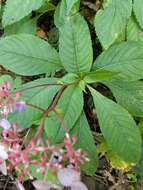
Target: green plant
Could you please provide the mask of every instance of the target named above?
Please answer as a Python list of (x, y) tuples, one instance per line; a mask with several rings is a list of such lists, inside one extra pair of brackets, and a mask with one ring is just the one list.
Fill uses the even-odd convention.
[[(56, 8), (54, 18), (55, 24), (59, 31), (59, 51), (56, 50), (47, 42), (34, 35), (35, 31), (33, 28), (23, 34), (18, 31), (25, 31), (24, 28), (35, 27), (35, 18), (31, 18), (29, 14), (34, 10), (37, 14), (36, 19), (40, 18), (38, 12), (45, 3), (51, 6), (50, 1), (34, 0), (27, 0), (23, 1), (19, 0), (7, 0), (4, 9), (2, 19), (4, 30), (9, 32), (0, 41), (0, 64), (5, 68), (19, 75), (28, 76), (33, 76), (43, 74), (51, 76), (42, 78), (20, 85), (17, 89), (23, 92), (21, 97), (29, 106), (24, 113), (10, 114), (9, 121), (17, 121), (20, 127), (27, 128), (33, 125), (38, 125), (45, 115), (40, 110), (46, 110), (54, 102), (53, 106), (46, 116), (45, 120), (45, 124), (42, 130), (45, 139), (48, 137), (53, 144), (57, 144), (63, 142), (65, 131), (62, 125), (66, 126), (71, 135), (75, 134), (79, 137), (75, 148), (81, 148), (87, 152), (90, 160), (82, 166), (82, 170), (89, 175), (94, 175), (98, 165), (97, 153), (95, 144), (84, 110), (84, 94), (91, 92), (102, 134), (108, 146), (107, 150), (129, 165), (134, 166), (138, 163), (141, 157), (141, 144), (142, 146), (140, 131), (133, 117), (140, 118), (143, 116), (143, 89), (141, 80), (143, 77), (143, 48), (142, 39), (138, 32), (142, 32), (143, 25), (142, 18), (142, 4), (141, 0), (125, 0), (127, 1), (111, 0), (103, 3), (103, 10), (99, 10), (96, 15), (94, 21), (95, 29), (104, 50), (94, 62), (93, 59), (93, 52), (90, 32), (86, 21), (79, 12), (80, 1), (76, 0), (62, 0)], [(102, 84), (108, 87), (112, 92), (117, 102), (106, 97), (99, 93), (95, 86), (99, 84)], [(61, 78), (52, 77), (54, 73), (61, 70), (65, 72)], [(60, 93), (56, 102), (52, 98), (57, 97), (57, 93)], [(15, 28), (15, 35), (9, 35), (13, 33), (11, 28)], [(131, 16), (133, 7), (135, 16)], [(127, 42), (122, 42), (126, 38)]]

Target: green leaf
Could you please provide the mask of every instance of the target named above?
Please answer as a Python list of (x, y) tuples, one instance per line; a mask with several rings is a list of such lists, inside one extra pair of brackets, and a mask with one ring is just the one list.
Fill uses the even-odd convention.
[(89, 72), (84, 78), (84, 81), (87, 83), (93, 83), (103, 81), (108, 81), (112, 79), (115, 75), (120, 74), (118, 72), (114, 72), (103, 70), (98, 70), (100, 71), (96, 70), (98, 71)]
[(130, 163), (126, 162), (119, 157), (118, 155), (111, 151), (107, 153), (107, 157), (109, 158), (110, 162), (110, 163), (113, 169), (114, 168), (119, 170), (126, 171), (124, 172), (131, 170), (132, 166)]
[(67, 10), (66, 9), (66, 0), (62, 0), (57, 6), (54, 16), (54, 22), (57, 28), (60, 27), (65, 23)]
[(114, 0), (109, 3), (108, 2), (108, 6), (106, 6), (104, 10), (99, 10), (96, 15), (95, 18), (94, 22), (95, 28), (96, 31), (99, 39), (104, 48), (106, 49), (112, 44), (113, 44), (120, 34), (125, 27), (127, 22), (127, 19), (131, 16), (132, 6), (132, 0), (121, 0), (123, 1), (118, 0)]
[(13, 83), (13, 80), (11, 76), (9, 75), (1, 75), (0, 78), (0, 85), (5, 82), (8, 81), (11, 83)]
[(2, 9), (2, 2), (0, 2), (0, 17), (1, 19)]
[(110, 88), (113, 93), (114, 96), (119, 104), (129, 111), (132, 115), (139, 117), (143, 117), (143, 82), (141, 81), (130, 82), (120, 81), (111, 81), (109, 82), (105, 82), (106, 85)]
[(66, 0), (67, 10), (67, 14), (69, 15), (74, 5), (78, 2), (80, 1), (78, 0)]
[(86, 72), (90, 70), (92, 64), (93, 58), (92, 46), (91, 41), (89, 29), (83, 17), (78, 14), (77, 14), (69, 18), (69, 19), (60, 29), (60, 40), (59, 49), (60, 57), (62, 61), (62, 63), (65, 69), (69, 72), (75, 73)]
[(128, 21), (126, 34), (127, 40), (138, 41), (139, 41), (143, 42), (143, 31), (140, 27), (135, 18), (133, 17), (134, 16), (130, 17), (129, 21)]
[[(33, 177), (39, 180), (43, 180), (43, 174), (37, 171), (37, 167), (33, 165), (30, 165), (29, 168)], [(37, 159), (37, 158), (36, 157), (36, 159)], [(49, 171), (49, 168), (48, 169)]]
[(87, 152), (88, 156), (88, 157), (90, 160), (90, 161), (86, 163), (82, 166), (82, 170), (88, 175), (94, 175), (98, 165), (98, 160), (97, 155), (96, 148), (93, 136), (91, 132), (90, 127), (86, 118), (85, 114), (83, 113), (82, 113), (75, 125), (71, 132), (72, 134), (76, 134), (78, 138), (78, 140), (75, 146), (77, 148), (79, 148)]
[(68, 84), (74, 83), (78, 83), (79, 79), (80, 80), (78, 75), (77, 75), (73, 73), (69, 73), (67, 74), (59, 80), (59, 83), (65, 83), (63, 84), (67, 83), (65, 84), (70, 83)]
[(54, 16), (54, 20), (55, 24), (57, 27), (58, 28), (59, 28), (71, 17), (78, 12), (79, 8), (80, 2), (79, 0), (62, 0), (58, 5), (55, 12)]
[(25, 17), (25, 18), (16, 23), (13, 24), (5, 27), (4, 31), (4, 35), (6, 36), (16, 34), (24, 33), (33, 34), (33, 35), (36, 34), (37, 26), (36, 27), (37, 23), (36, 24), (37, 20), (36, 18), (32, 19), (28, 18), (30, 17)]
[[(39, 85), (48, 84), (56, 84), (58, 80), (59, 79), (51, 78), (42, 78), (25, 84), (19, 89), (21, 89), (29, 88), (30, 87), (31, 89), (23, 91), (21, 98), (21, 100), (31, 104), (35, 105), (44, 109), (48, 108), (48, 107), (52, 101), (55, 95), (58, 91), (60, 88), (61, 87), (57, 85), (51, 86), (44, 86), (33, 88), (31, 88), (31, 87)], [(31, 126), (34, 121), (35, 120), (40, 119), (42, 116), (42, 112), (30, 106), (27, 106), (25, 111), (21, 113), (12, 113), (10, 116), (10, 120), (13, 121), (17, 121), (17, 122), (19, 125), (19, 127), (27, 128)]]
[(28, 34), (21, 34), (17, 35), (12, 35), (1, 39), (0, 42), (0, 58), (1, 56), (0, 63), (1, 65), (17, 74), (31, 76), (53, 71), (57, 70), (61, 68), (59, 56), (55, 49), (51, 47), (48, 43), (41, 39), (32, 35)]
[(142, 0), (134, 0), (133, 7), (134, 12), (137, 19), (139, 23), (141, 28), (143, 29), (143, 4)]
[(134, 168), (134, 172), (142, 178), (143, 176), (143, 144), (142, 146), (141, 159), (140, 160), (136, 167)]
[[(139, 122), (138, 126), (140, 131), (142, 140), (143, 140), (143, 121), (142, 117), (139, 121)], [(143, 144), (142, 145), (143, 147)]]
[(95, 64), (93, 70), (96, 69), (106, 70), (109, 71), (113, 71), (121, 73), (122, 74), (118, 74), (118, 78), (125, 80), (135, 80), (143, 78), (143, 47), (142, 43), (137, 42), (133, 42), (129, 41), (131, 42), (123, 42), (119, 44), (113, 46), (107, 50), (102, 53), (97, 59), (95, 62)]
[[(31, 164), (29, 167), (33, 177), (39, 180), (43, 181), (43, 175), (42, 173), (37, 171), (37, 166)], [(44, 181), (49, 181), (54, 183), (58, 183), (58, 180), (56, 176), (54, 175), (53, 174), (49, 168), (47, 166), (46, 169), (46, 179), (44, 179)], [(40, 162), (41, 158), (41, 156), (39, 159)], [(37, 158), (36, 159), (37, 161)]]
[(125, 162), (125, 161), (112, 151), (111, 150), (107, 143), (106, 143), (105, 139), (104, 139), (100, 141), (102, 142), (98, 145), (97, 150), (98, 154), (107, 155), (105, 156), (109, 159), (110, 163), (110, 164), (112, 167), (113, 168), (127, 172), (127, 171), (131, 170), (132, 166), (133, 168), (132, 163)]
[(43, 4), (43, 0), (7, 0), (2, 21), (4, 27), (5, 26), (6, 26), (14, 23), (18, 21), (28, 15), (34, 10), (35, 10), (39, 9), (42, 5)]
[(102, 133), (105, 139), (112, 151), (125, 161), (132, 164), (133, 165), (137, 163), (139, 161), (141, 152), (141, 138), (139, 130), (135, 122), (129, 113), (122, 107), (111, 100), (103, 96), (92, 88), (90, 88), (93, 98), (96, 109), (97, 115)]
[(51, 3), (46, 1), (42, 6), (41, 8), (40, 6), (40, 10), (39, 8), (37, 12), (40, 13), (44, 13), (55, 10), (55, 8), (56, 8), (54, 4)]
[(79, 87), (78, 85), (72, 85), (67, 88), (62, 95), (56, 107), (56, 111), (57, 111), (59, 116), (58, 116), (53, 112), (49, 114), (49, 116), (46, 121), (46, 125), (45, 130), (47, 134), (47, 135), (53, 143), (62, 141), (65, 134), (65, 131), (61, 125), (61, 121), (62, 119), (64, 123), (66, 128), (69, 130), (73, 127), (81, 113), (83, 109), (83, 96), (82, 91)]

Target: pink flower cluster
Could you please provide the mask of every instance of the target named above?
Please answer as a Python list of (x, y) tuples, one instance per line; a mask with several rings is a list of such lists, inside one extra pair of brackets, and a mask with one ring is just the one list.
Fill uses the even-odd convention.
[(15, 110), (15, 111), (20, 112), (24, 111), (25, 107), (25, 103), (23, 102), (18, 102), (19, 99), (21, 95), (21, 92), (19, 91), (13, 92), (15, 93), (11, 92), (11, 84), (8, 82), (4, 82), (0, 87), (0, 113), (5, 116), (7, 116), (7, 115)]
[[(52, 145), (48, 147), (44, 145), (42, 140), (35, 142), (32, 139), (26, 147), (21, 143), (21, 139), (19, 138), (17, 130), (16, 125), (13, 125), (11, 130), (3, 130), (3, 140), (0, 145), (0, 169), (3, 174), (7, 176), (7, 171), (12, 172), (13, 170), (17, 172), (19, 181), (24, 181), (24, 176), (28, 175), (30, 179), (33, 179), (32, 170), (31, 172), (30, 166), (35, 166), (37, 169), (36, 173), (42, 173), (44, 176), (49, 168), (53, 173), (53, 175), (57, 175), (60, 182), (63, 186), (70, 186), (74, 190), (74, 186), (84, 187), (83, 190), (85, 189), (84, 185), (80, 180), (80, 174), (78, 166), (80, 164), (84, 164), (87, 159), (86, 155), (83, 151), (79, 150), (74, 150), (73, 145), (75, 142), (75, 136), (71, 140), (69, 134), (66, 134), (64, 141), (65, 142), (62, 148), (60, 147), (56, 147)], [(7, 166), (5, 165), (7, 160)], [(75, 180), (73, 179), (75, 175)]]
[[(22, 181), (24, 180), (25, 175), (29, 175), (30, 178), (32, 178), (32, 174), (30, 170), (30, 165), (36, 166), (37, 170), (37, 174), (39, 172), (45, 175), (48, 168), (54, 173), (52, 174), (56, 174), (57, 170), (62, 168), (65, 167), (65, 163), (72, 165), (78, 172), (78, 165), (84, 164), (88, 159), (87, 158), (85, 153), (79, 149), (78, 150), (74, 150), (73, 146), (76, 141), (74, 140), (77, 138), (73, 137), (72, 140), (69, 135), (70, 134), (66, 134), (64, 141), (63, 147), (60, 147), (52, 145), (45, 145), (41, 138), (36, 143), (33, 139), (26, 145), (22, 141), (20, 137), (19, 138), (18, 127), (14, 124), (13, 124), (10, 130), (4, 130), (3, 133), (3, 140), (1, 141), (0, 154), (4, 155), (3, 153), (5, 149), (5, 153), (8, 156), (5, 156), (1, 161), (1, 163), (6, 160), (8, 160), (8, 168), (11, 172), (14, 168), (19, 174), (19, 178), (21, 182)], [(5, 175), (5, 169), (1, 170)], [(22, 171), (21, 169), (20, 169), (22, 165), (23, 165)], [(39, 154), (41, 156), (38, 158)]]
[[(51, 145), (43, 140), (41, 136), (37, 139), (33, 137), (32, 139), (26, 139), (29, 131), (27, 130), (26, 134), (25, 134), (22, 139), (19, 132), (19, 128), (16, 123), (10, 123), (7, 118), (9, 113), (14, 112), (21, 112), (26, 109), (26, 105), (24, 102), (18, 101), (21, 95), (22, 94), (18, 91), (14, 93), (10, 91), (10, 86), (11, 86), (9, 82), (6, 82), (1, 85), (0, 94), (0, 125), (3, 129), (2, 135), (2, 139), (0, 143), (0, 170), (5, 176), (9, 172), (15, 171), (18, 175), (18, 182), (17, 182), (19, 189), (24, 190), (24, 188), (20, 182), (23, 182), (26, 176), (29, 176), (30, 179), (33, 179), (33, 174), (31, 168), (32, 167), (36, 168), (36, 172), (43, 174), (43, 176), (47, 175), (47, 170), (49, 170), (59, 178), (60, 185), (55, 185), (51, 182), (47, 182), (52, 186), (60, 189), (64, 186), (70, 186), (72, 190), (88, 190), (85, 186), (80, 180), (80, 171), (79, 166), (85, 163), (88, 159), (86, 153), (81, 150), (82, 149), (75, 150), (74, 146), (77, 141), (77, 137), (75, 136), (71, 138), (67, 131), (64, 139), (64, 143), (56, 146), (55, 145)], [(42, 189), (41, 187), (39, 188), (39, 184), (47, 183), (43, 181), (35, 181), (34, 186), (38, 189)], [(48, 186), (47, 184), (47, 189), (49, 189)]]
[(25, 102), (18, 101), (21, 95), (20, 91), (17, 91), (14, 93), (11, 92), (11, 86), (10, 82), (4, 82), (0, 87), (0, 115), (1, 117), (0, 122), (0, 126), (4, 128), (5, 129), (10, 129), (11, 125), (9, 121), (7, 120), (8, 114), (14, 112), (14, 111), (16, 112), (20, 112), (24, 111), (26, 106)]

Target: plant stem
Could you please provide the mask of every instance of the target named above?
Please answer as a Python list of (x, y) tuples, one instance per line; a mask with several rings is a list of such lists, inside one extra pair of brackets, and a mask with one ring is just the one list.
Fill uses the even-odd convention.
[(45, 116), (47, 117), (49, 113), (50, 112), (54, 110), (59, 100), (65, 89), (68, 85), (63, 85), (60, 90), (55, 97), (48, 108), (45, 112)]
[(46, 117), (44, 116), (41, 121), (40, 125), (36, 134), (34, 138), (35, 143), (39, 138), (40, 138), (42, 133), (44, 129)]
[(48, 108), (45, 110), (44, 111), (44, 117), (42, 118), (40, 126), (34, 138), (35, 141), (37, 141), (40, 137), (44, 129), (46, 117), (48, 117), (48, 114), (55, 109), (56, 106), (62, 94), (68, 85), (63, 85), (60, 90), (55, 97)]

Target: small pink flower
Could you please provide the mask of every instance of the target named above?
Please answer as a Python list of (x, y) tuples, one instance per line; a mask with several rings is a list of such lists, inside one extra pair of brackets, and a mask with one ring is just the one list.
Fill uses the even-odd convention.
[(5, 130), (9, 130), (11, 128), (11, 124), (10, 123), (7, 119), (4, 118), (0, 120), (0, 126)]

